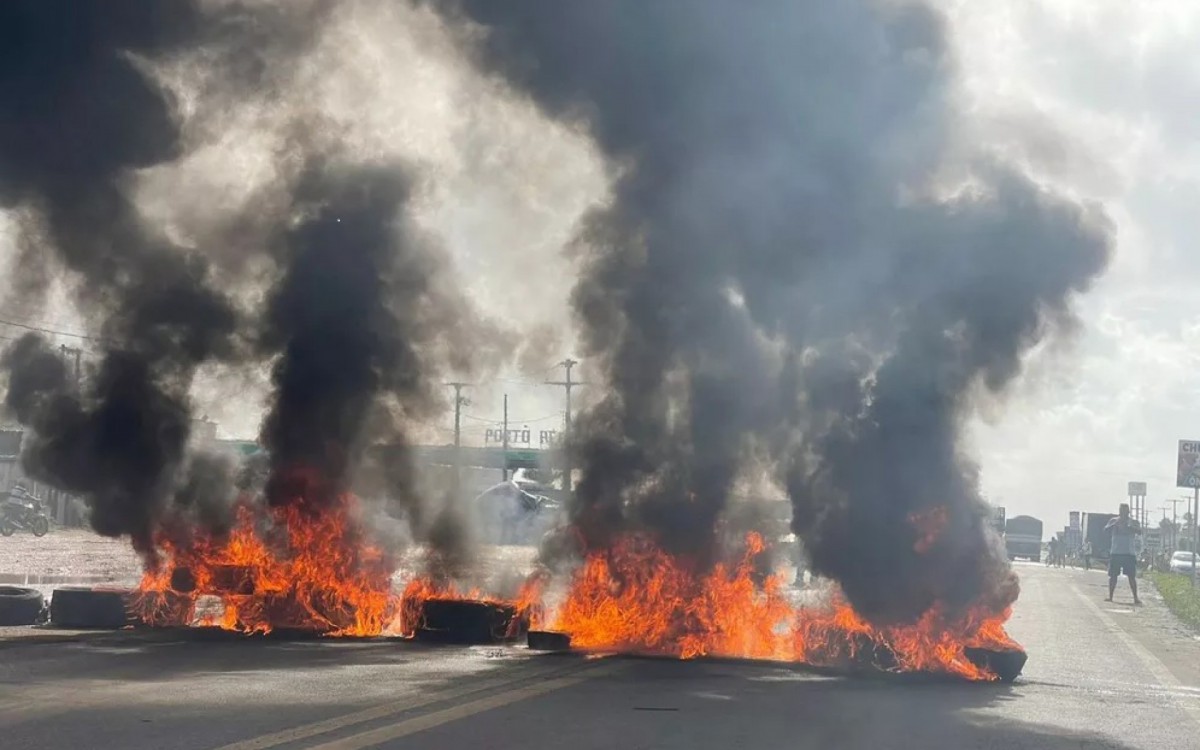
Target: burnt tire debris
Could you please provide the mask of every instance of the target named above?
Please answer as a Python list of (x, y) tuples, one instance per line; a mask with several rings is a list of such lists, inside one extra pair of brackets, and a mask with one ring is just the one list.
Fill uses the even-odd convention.
[(0, 586), (0, 626), (20, 626), (37, 624), (44, 619), (45, 603), (43, 595), (35, 589), (11, 586)]

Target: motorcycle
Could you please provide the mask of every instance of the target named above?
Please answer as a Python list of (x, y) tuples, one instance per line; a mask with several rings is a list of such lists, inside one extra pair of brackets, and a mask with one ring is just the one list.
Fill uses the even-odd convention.
[(26, 530), (31, 532), (37, 537), (41, 537), (48, 533), (50, 528), (49, 519), (39, 500), (30, 496), (16, 496), (10, 495), (0, 506), (0, 535), (7, 537), (11, 536), (18, 530)]

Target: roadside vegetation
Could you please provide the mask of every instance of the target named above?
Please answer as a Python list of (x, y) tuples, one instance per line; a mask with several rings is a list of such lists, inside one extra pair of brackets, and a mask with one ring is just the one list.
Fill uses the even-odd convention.
[(1150, 571), (1149, 576), (1160, 593), (1169, 609), (1182, 621), (1195, 628), (1200, 629), (1200, 588), (1192, 588), (1190, 576), (1156, 571)]

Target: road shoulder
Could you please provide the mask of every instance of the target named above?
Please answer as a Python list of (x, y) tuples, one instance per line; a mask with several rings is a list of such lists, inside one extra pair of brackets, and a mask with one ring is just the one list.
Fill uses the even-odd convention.
[(1161, 595), (1149, 579), (1139, 580), (1139, 590), (1142, 606), (1134, 606), (1127, 582), (1123, 577), (1119, 582), (1114, 602), (1105, 602), (1108, 580), (1104, 571), (1074, 571), (1072, 584), (1080, 595), (1093, 602), (1125, 633), (1159, 662), (1181, 685), (1200, 688), (1200, 633), (1183, 623), (1170, 612)]

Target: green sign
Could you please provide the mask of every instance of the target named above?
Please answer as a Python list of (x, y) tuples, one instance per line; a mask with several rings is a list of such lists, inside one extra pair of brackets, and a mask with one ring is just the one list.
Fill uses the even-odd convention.
[(526, 450), (510, 451), (506, 453), (505, 459), (506, 467), (509, 470), (522, 468), (527, 469), (534, 469), (539, 467), (540, 463), (539, 461), (540, 451)]

